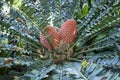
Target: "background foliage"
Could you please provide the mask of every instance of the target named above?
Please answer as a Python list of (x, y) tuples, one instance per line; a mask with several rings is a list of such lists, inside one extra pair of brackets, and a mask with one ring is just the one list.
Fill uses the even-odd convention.
[[(120, 73), (119, 75), (120, 67), (120, 57), (119, 59), (120, 51), (120, 0), (2, 0), (0, 3), (0, 79), (3, 80), (97, 80), (120, 80)], [(44, 27), (49, 24), (53, 25), (57, 28), (59, 28), (61, 24), (65, 21), (70, 18), (74, 18), (77, 22), (77, 27), (78, 31), (76, 39), (74, 43), (71, 47), (73, 50), (73, 55), (68, 60), (63, 62), (62, 64), (56, 63), (50, 58), (47, 59), (46, 56), (40, 54), (46, 54), (48, 55), (54, 53), (45, 49), (41, 43), (40, 44), (39, 35)]]

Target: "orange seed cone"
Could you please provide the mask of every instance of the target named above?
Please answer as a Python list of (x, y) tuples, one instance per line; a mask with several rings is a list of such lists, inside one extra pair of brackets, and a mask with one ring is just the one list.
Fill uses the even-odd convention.
[[(51, 37), (49, 37), (50, 39), (49, 40), (51, 43), (54, 49), (58, 44), (59, 46), (59, 41), (60, 41), (58, 33), (56, 29), (55, 28), (55, 27), (48, 25), (50, 26), (46, 26), (48, 27), (48, 31), (46, 35)], [(50, 45), (48, 41), (44, 36), (45, 35), (40, 35), (40, 39), (42, 44), (48, 49), (50, 50), (51, 49)]]
[(60, 40), (63, 40), (65, 43), (70, 44), (73, 42), (76, 36), (77, 31), (76, 22), (74, 19), (68, 19), (68, 20), (64, 22), (61, 26), (61, 27), (58, 32), (60, 37)]

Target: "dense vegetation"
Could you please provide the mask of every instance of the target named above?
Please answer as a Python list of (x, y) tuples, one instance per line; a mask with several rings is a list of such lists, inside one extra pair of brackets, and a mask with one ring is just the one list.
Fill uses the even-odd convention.
[[(120, 80), (120, 23), (120, 0), (1, 0), (0, 3), (0, 80)], [(47, 25), (52, 25), (59, 29), (61, 25), (68, 19), (74, 19), (77, 23), (77, 34), (75, 40), (72, 44), (68, 45), (64, 44), (61, 44), (60, 47), (53, 50), (49, 50), (42, 44), (40, 40), (40, 36)]]

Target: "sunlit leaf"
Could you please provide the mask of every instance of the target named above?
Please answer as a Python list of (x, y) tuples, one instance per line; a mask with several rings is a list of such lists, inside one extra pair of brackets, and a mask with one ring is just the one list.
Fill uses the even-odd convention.
[(88, 11), (88, 4), (86, 3), (84, 3), (82, 9), (83, 7), (82, 11), (82, 15), (85, 16), (87, 15)]

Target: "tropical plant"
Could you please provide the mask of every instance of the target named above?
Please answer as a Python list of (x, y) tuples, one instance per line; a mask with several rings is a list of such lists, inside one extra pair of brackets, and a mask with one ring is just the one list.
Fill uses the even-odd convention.
[[(120, 51), (120, 0), (1, 0), (0, 3), (0, 80), (120, 80), (120, 73), (119, 75), (120, 67), (120, 58), (119, 60)], [(45, 33), (45, 31), (50, 31), (45, 27), (49, 25), (56, 27), (57, 31), (66, 20), (72, 19), (76, 20), (77, 32), (75, 40), (70, 44), (66, 44), (63, 40), (58, 46), (54, 48), (53, 43), (48, 41), (51, 38), (44, 35), (45, 40), (47, 40), (51, 48), (53, 47), (51, 50), (46, 47), (44, 43), (41, 43), (40, 35)], [(66, 34), (67, 38), (69, 35)]]

